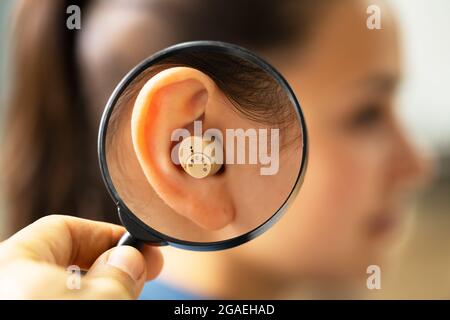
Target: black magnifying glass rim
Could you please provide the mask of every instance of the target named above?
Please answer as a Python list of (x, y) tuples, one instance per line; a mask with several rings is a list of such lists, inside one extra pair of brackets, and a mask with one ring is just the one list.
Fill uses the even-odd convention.
[[(155, 245), (169, 245), (184, 249), (198, 251), (208, 251), (228, 249), (240, 245), (253, 239), (267, 230), (280, 218), (297, 194), (303, 181), (307, 166), (308, 152), (308, 140), (305, 120), (299, 103), (291, 87), (281, 74), (270, 64), (247, 49), (226, 42), (204, 40), (186, 42), (174, 45), (157, 52), (141, 62), (125, 76), (114, 90), (105, 107), (100, 123), (98, 139), (98, 153), (100, 169), (104, 183), (110, 195), (117, 206), (122, 222), (125, 214), (132, 221), (133, 225), (148, 233), (150, 239), (155, 239), (151, 243)], [(287, 94), (291, 103), (295, 106), (296, 114), (302, 128), (302, 156), (300, 168), (294, 186), (284, 202), (274, 214), (259, 226), (244, 234), (229, 239), (212, 242), (197, 242), (177, 239), (159, 232), (141, 221), (126, 205), (115, 188), (108, 169), (106, 158), (106, 136), (110, 117), (120, 96), (132, 81), (146, 69), (164, 59), (184, 51), (191, 51), (206, 50), (212, 52), (230, 54), (252, 62), (270, 74), (284, 90)], [(131, 230), (127, 227), (128, 232), (139, 240), (146, 241), (135, 236)]]

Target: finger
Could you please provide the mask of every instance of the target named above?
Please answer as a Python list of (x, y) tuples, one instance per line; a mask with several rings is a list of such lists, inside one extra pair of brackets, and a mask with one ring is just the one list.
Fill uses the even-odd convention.
[[(149, 246), (142, 249), (142, 253), (131, 247), (123, 246), (108, 250), (99, 257), (85, 276), (65, 270), (58, 266), (43, 262), (36, 262), (24, 259), (16, 259), (1, 268), (0, 277), (0, 298), (17, 299), (133, 299), (138, 297), (146, 280), (156, 277), (162, 266), (162, 256), (158, 248)], [(75, 281), (81, 285), (73, 287)]]
[(70, 293), (66, 286), (67, 277), (67, 273), (60, 267), (53, 265), (23, 259), (21, 260), (14, 260), (7, 264), (1, 267), (0, 276), (0, 300), (7, 299), (59, 299), (64, 298), (65, 295)]
[(164, 261), (163, 256), (160, 250), (156, 247), (148, 245), (144, 245), (140, 250), (146, 262), (147, 273), (147, 277), (146, 280), (148, 281), (152, 280), (158, 276), (161, 271)]
[[(143, 255), (135, 248), (128, 246), (116, 247), (106, 252), (99, 257), (87, 274), (84, 279), (84, 288), (83, 293), (97, 297), (124, 299), (134, 299), (138, 297), (144, 285), (147, 278), (147, 262)], [(153, 248), (155, 252), (160, 250)], [(152, 253), (153, 256), (158, 256)]]
[(84, 269), (88, 269), (100, 254), (114, 246), (124, 232), (124, 228), (119, 226), (107, 223), (88, 220), (69, 216), (56, 215), (52, 215), (40, 219), (20, 231), (4, 242), (5, 248), (11, 248), (9, 253), (18, 256), (22, 256), (39, 261), (43, 261), (64, 266), (75, 264)]

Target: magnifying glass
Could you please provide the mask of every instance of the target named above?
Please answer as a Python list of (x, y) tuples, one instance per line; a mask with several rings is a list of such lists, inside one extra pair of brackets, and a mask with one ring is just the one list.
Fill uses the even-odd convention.
[(137, 246), (144, 243), (155, 245), (170, 245), (185, 249), (205, 251), (227, 249), (244, 243), (263, 233), (279, 219), (299, 190), (306, 169), (308, 144), (304, 118), (299, 104), (290, 86), (277, 70), (258, 56), (240, 46), (214, 41), (195, 41), (180, 44), (167, 48), (151, 56), (128, 73), (113, 92), (105, 108), (100, 125), (98, 143), (98, 154), (103, 180), (117, 208), (120, 219), (127, 231), (118, 244)]

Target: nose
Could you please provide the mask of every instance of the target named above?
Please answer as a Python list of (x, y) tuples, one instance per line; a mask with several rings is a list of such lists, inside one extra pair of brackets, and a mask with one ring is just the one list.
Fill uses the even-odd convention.
[(435, 173), (435, 159), (434, 155), (428, 147), (428, 149), (424, 146), (420, 146), (415, 142), (407, 134), (405, 129), (398, 125), (395, 130), (396, 142), (393, 146), (393, 161), (396, 179), (400, 180), (411, 187), (419, 187), (423, 186), (429, 182)]

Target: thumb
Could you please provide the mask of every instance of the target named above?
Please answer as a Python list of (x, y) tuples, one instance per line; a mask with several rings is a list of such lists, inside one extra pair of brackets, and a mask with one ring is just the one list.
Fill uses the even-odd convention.
[(142, 254), (136, 249), (130, 246), (120, 246), (111, 249), (102, 254), (95, 262), (83, 280), (83, 288), (82, 292), (83, 298), (104, 299), (136, 299), (139, 295), (145, 283), (147, 276), (147, 272), (146, 261)]

